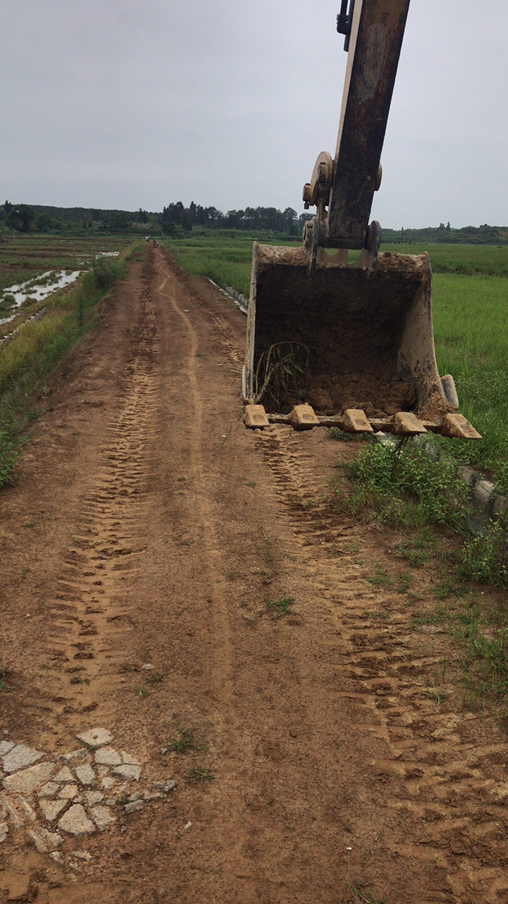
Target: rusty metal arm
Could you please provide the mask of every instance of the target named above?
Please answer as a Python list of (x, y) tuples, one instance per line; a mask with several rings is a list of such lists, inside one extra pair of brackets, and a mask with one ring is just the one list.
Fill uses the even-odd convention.
[(374, 192), (380, 185), (380, 159), (410, 0), (350, 0), (350, 12), (346, 14), (344, 1), (338, 19), (338, 27), (346, 36), (346, 45), (349, 49), (335, 159), (325, 152), (318, 157), (311, 182), (305, 186), (303, 198), (306, 206), (317, 205), (318, 213), (307, 229), (306, 245), (347, 249), (367, 248), (373, 243), (372, 229), (368, 226)]

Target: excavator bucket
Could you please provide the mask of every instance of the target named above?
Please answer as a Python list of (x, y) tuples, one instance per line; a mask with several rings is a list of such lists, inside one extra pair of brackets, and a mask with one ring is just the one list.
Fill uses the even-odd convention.
[(458, 406), (452, 377), (439, 377), (434, 350), (431, 295), (432, 277), (428, 255), (379, 254), (373, 267), (346, 265), (342, 251), (335, 258), (321, 251), (314, 271), (309, 275), (309, 256), (304, 250), (254, 244), (248, 317), (246, 358), (243, 373), (243, 397), (247, 406), (245, 422), (250, 427), (262, 427), (272, 422), (288, 422), (298, 430), (320, 425), (335, 425), (350, 432), (388, 431), (405, 436), (431, 431), (464, 438), (479, 438), (479, 434), (456, 410)]

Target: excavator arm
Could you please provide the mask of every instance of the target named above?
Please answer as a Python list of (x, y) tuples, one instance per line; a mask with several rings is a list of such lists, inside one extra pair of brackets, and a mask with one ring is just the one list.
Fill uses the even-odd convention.
[(374, 192), (379, 187), (381, 179), (380, 160), (410, 0), (350, 0), (350, 8), (347, 14), (345, 1), (338, 17), (338, 27), (345, 32), (348, 56), (335, 157), (332, 161), (329, 155), (322, 154), (318, 157), (311, 182), (304, 186), (303, 200), (306, 206), (318, 205), (318, 223), (313, 230), (315, 244), (319, 246), (352, 249), (368, 248), (372, 239), (368, 226)]
[[(435, 357), (432, 320), (432, 274), (428, 255), (378, 254), (382, 230), (377, 222), (369, 223), (373, 195), (380, 182), (380, 159), (410, 0), (349, 0), (343, 0), (337, 27), (345, 33), (348, 56), (335, 157), (323, 151), (316, 161), (311, 181), (303, 187), (305, 207), (317, 206), (317, 214), (306, 224), (302, 249), (254, 244), (242, 389), (247, 427), (264, 427), (271, 422), (288, 423), (299, 429), (323, 424), (354, 432), (388, 431), (401, 435), (421, 434), (429, 430), (463, 438), (480, 438), (477, 432), (457, 410), (458, 403), (452, 376), (440, 378)], [(350, 265), (349, 250), (360, 250), (359, 259)]]

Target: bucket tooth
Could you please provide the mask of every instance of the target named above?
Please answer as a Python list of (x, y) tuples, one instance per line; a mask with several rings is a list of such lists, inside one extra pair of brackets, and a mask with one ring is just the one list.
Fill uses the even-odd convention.
[(248, 404), (245, 409), (244, 420), (245, 425), (250, 428), (261, 428), (269, 426), (269, 421), (264, 406), (260, 404)]
[(316, 426), (319, 426), (319, 420), (313, 409), (308, 403), (294, 406), (290, 415), (290, 421), (294, 428), (298, 430), (307, 429), (311, 429)]
[(401, 411), (396, 413), (394, 416), (394, 433), (398, 435), (419, 435), (427, 432), (426, 428), (413, 412), (405, 412)]
[(445, 436), (462, 438), (463, 439), (481, 439), (481, 436), (463, 415), (456, 413), (448, 413), (445, 417), (442, 428), (442, 432)]
[(359, 432), (365, 432), (374, 433), (373, 429), (363, 409), (355, 409), (351, 408), (345, 410), (343, 417), (342, 429), (346, 432), (356, 433)]

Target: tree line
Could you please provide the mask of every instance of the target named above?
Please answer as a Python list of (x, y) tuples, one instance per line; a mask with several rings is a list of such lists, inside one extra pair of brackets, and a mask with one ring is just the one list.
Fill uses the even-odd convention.
[[(64, 208), (38, 205), (16, 204), (6, 201), (0, 208), (0, 235), (19, 233), (42, 233), (62, 235), (140, 234), (183, 236), (200, 229), (210, 230), (241, 230), (255, 232), (266, 232), (298, 238), (302, 235), (304, 222), (312, 216), (307, 213), (299, 214), (289, 207), (282, 211), (272, 207), (252, 207), (224, 212), (213, 206), (206, 207), (193, 202), (187, 207), (180, 201), (172, 202), (160, 212), (149, 212), (140, 208), (136, 211), (131, 211), (91, 208)], [(484, 225), (477, 227), (470, 226), (457, 228), (442, 222), (438, 226), (419, 229), (402, 228), (398, 230), (383, 228), (383, 243), (410, 243), (417, 242), (440, 243), (492, 244), (504, 245), (508, 243), (508, 228)]]
[(89, 208), (61, 208), (48, 206), (17, 204), (6, 201), (0, 208), (0, 232), (64, 234), (100, 234), (107, 233), (116, 234), (163, 233), (170, 236), (185, 235), (198, 228), (268, 231), (297, 237), (301, 235), (304, 221), (308, 218), (307, 214), (298, 215), (296, 211), (289, 207), (282, 211), (272, 207), (249, 207), (244, 210), (230, 210), (225, 213), (213, 206), (206, 207), (193, 202), (187, 207), (180, 201), (171, 203), (160, 212), (148, 212), (142, 209), (130, 211)]
[(303, 224), (308, 217), (307, 213), (299, 216), (296, 211), (289, 207), (282, 211), (272, 207), (249, 207), (238, 210), (229, 210), (226, 214), (214, 207), (204, 207), (193, 202), (186, 208), (182, 202), (178, 201), (163, 208), (161, 219), (161, 227), (163, 232), (168, 235), (176, 235), (179, 231), (190, 232), (194, 227), (199, 226), (212, 229), (233, 229), (255, 231), (270, 231), (297, 236), (301, 235)]

